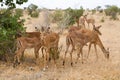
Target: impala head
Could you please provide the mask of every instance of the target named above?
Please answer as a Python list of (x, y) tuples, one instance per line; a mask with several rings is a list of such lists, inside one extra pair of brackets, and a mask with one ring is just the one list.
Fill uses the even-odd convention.
[(88, 13), (84, 15), (83, 15), (85, 19), (86, 17), (87, 19)]
[(41, 39), (44, 39), (45, 37), (48, 33), (47, 31), (51, 28), (44, 27), (46, 26), (41, 26)]
[(44, 26), (41, 26), (41, 32), (44, 32), (45, 30)]
[(102, 33), (98, 30), (103, 26), (100, 25), (96, 27), (94, 26), (96, 25), (93, 25), (93, 29), (97, 34), (102, 35)]

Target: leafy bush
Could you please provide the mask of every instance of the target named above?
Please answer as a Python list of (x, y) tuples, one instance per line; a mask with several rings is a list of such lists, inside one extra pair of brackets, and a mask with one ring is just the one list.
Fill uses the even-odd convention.
[(68, 25), (72, 25), (76, 22), (79, 27), (79, 17), (82, 16), (84, 11), (82, 7), (79, 9), (73, 9), (69, 8), (65, 10), (65, 14), (70, 16)]
[(30, 15), (32, 17), (38, 17), (39, 15), (39, 11), (37, 11), (38, 6), (34, 4), (30, 4), (27, 9), (28, 11), (28, 15)]
[(69, 25), (70, 20), (71, 16), (68, 14), (63, 14), (61, 21), (60, 20), (57, 24), (59, 28), (64, 29), (68, 27)]
[(23, 10), (18, 8), (19, 9), (15, 9), (16, 14), (19, 16), (23, 16)]
[(31, 13), (31, 17), (37, 18), (39, 16), (39, 12), (37, 11), (35, 11)]
[(99, 21), (104, 22), (105, 21), (103, 16), (102, 19)]
[(94, 8), (92, 11), (92, 14), (95, 14), (96, 12), (96, 10)]
[(23, 31), (24, 30), (23, 26), (22, 22), (23, 24), (22, 19), (20, 24), (19, 22), (17, 21), (21, 19), (18, 19), (21, 17), (17, 15), (19, 14), (12, 15), (13, 11), (8, 9), (9, 10), (7, 10), (3, 13), (0, 14), (0, 19), (1, 17), (0, 22), (0, 37), (1, 35), (0, 40), (0, 55), (4, 55), (8, 54), (9, 56), (10, 53), (14, 53), (15, 49), (15, 43), (14, 45), (17, 33), (17, 31)]
[(53, 13), (52, 15), (51, 13), (52, 22), (57, 23), (58, 26), (63, 29), (64, 28), (69, 27), (67, 26), (72, 25), (76, 22), (79, 27), (79, 17), (82, 16), (84, 11), (82, 7), (79, 9), (73, 9), (69, 8), (63, 11), (61, 10), (57, 10), (54, 12)]
[(101, 9), (100, 8), (99, 13), (103, 13), (103, 9)]
[(62, 18), (63, 14), (63, 11), (61, 10), (55, 10), (57, 11), (53, 12), (54, 13), (50, 15), (51, 17), (52, 22), (55, 23), (61, 21), (63, 17)]
[(105, 13), (107, 16), (111, 16), (110, 19), (116, 20), (117, 18), (117, 13), (119, 12), (119, 8), (118, 7), (113, 5), (114, 6), (109, 6), (105, 9)]

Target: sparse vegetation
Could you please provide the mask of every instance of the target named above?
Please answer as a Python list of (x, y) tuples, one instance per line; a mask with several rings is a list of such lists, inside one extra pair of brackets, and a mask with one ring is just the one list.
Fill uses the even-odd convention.
[(15, 15), (16, 13), (19, 17), (23, 16), (23, 9), (18, 8), (16, 9), (15, 10)]
[[(0, 10), (0, 80), (120, 80), (120, 49), (119, 51), (120, 45), (119, 46), (120, 36), (120, 27), (119, 25), (120, 21), (114, 21), (109, 20), (109, 16), (110, 17), (114, 20), (114, 19), (111, 14), (106, 16), (101, 12), (96, 14), (90, 15), (91, 11), (92, 10), (88, 11), (88, 19), (93, 17), (96, 21), (95, 25), (100, 25), (104, 26), (99, 30), (102, 32), (102, 36), (100, 36), (100, 37), (105, 45), (105, 48), (110, 48), (110, 59), (105, 61), (104, 54), (102, 54), (101, 49), (98, 48), (100, 46), (97, 46), (98, 58), (98, 62), (96, 59), (96, 55), (94, 50), (95, 49), (91, 47), (91, 53), (89, 59), (86, 59), (86, 58), (88, 51), (88, 47), (90, 46), (85, 46), (83, 50), (83, 58), (84, 62), (82, 65), (81, 60), (81, 55), (80, 58), (77, 64), (75, 64), (72, 68), (70, 65), (71, 59), (69, 54), (67, 54), (66, 57), (66, 64), (64, 68), (63, 69), (62, 63), (66, 46), (66, 36), (68, 33), (68, 29), (70, 25), (76, 26), (78, 21), (78, 17), (79, 17), (83, 14), (84, 10), (80, 8), (80, 10), (78, 9), (72, 9), (70, 8), (65, 10), (45, 9), (40, 9), (41, 13), (37, 10), (40, 14), (37, 18), (29, 17), (32, 15), (27, 15), (28, 13), (25, 9), (24, 16), (23, 14), (23, 10), (21, 9), (14, 9), (14, 11), (11, 9), (8, 10), (3, 8), (1, 9)], [(56, 67), (54, 66), (54, 62), (53, 60), (49, 63), (48, 69), (44, 70), (43, 71), (44, 63), (43, 59), (44, 60), (42, 56), (41, 50), (39, 50), (39, 55), (38, 64), (35, 63), (35, 57), (33, 49), (26, 49), (24, 53), (24, 63), (21, 59), (21, 64), (15, 68), (13, 68), (13, 61), (12, 61), (14, 53), (16, 47), (14, 46), (17, 32), (20, 31), (24, 32), (23, 23), (25, 22), (24, 26), (26, 27), (26, 31), (33, 31), (34, 27), (38, 26), (38, 28), (40, 23), (41, 25), (44, 19), (45, 21), (45, 25), (49, 25), (50, 23), (51, 31), (59, 32), (61, 28), (65, 28), (67, 29), (63, 30), (63, 34), (60, 34), (60, 39), (59, 46), (62, 45), (62, 50), (57, 52), (54, 48), (51, 48), (49, 56), (53, 59), (56, 59)], [(118, 18), (120, 19), (120, 8), (116, 9), (119, 10), (116, 12), (113, 8), (107, 13), (111, 13), (113, 11), (117, 13), (115, 14), (117, 18), (115, 20)], [(73, 60), (72, 58), (73, 64), (76, 60), (77, 54), (79, 52), (77, 48), (75, 48), (75, 52), (73, 54)], [(36, 16), (36, 10), (31, 13), (34, 16)], [(11, 0), (0, 0), (0, 4), (1, 2), (2, 1), (13, 1)], [(100, 6), (97, 7), (99, 11), (101, 10)], [(90, 29), (92, 29), (92, 25), (90, 25)], [(109, 7), (111, 7), (112, 6), (108, 6), (105, 10)], [(60, 28), (56, 28), (57, 25)], [(68, 52), (69, 53), (70, 53), (70, 48)], [(51, 19), (52, 17), (52, 22), (50, 21)], [(3, 61), (8, 61), (9, 62), (5, 62)], [(25, 19), (25, 20), (21, 20), (21, 19)], [(50, 17), (48, 16), (53, 15)], [(87, 24), (86, 21), (85, 24)], [(12, 0), (15, 1), (17, 0)], [(18, 0), (21, 1), (23, 0)]]
[(105, 20), (103, 16), (102, 19), (101, 18), (100, 22), (105, 22)]
[(70, 16), (68, 25), (72, 25), (75, 24), (76, 21), (77, 25), (78, 27), (79, 25), (79, 19), (81, 15), (82, 17), (84, 10), (81, 6), (80, 9), (73, 9), (69, 8), (65, 10), (65, 14)]
[[(0, 11), (0, 37), (1, 35), (0, 40), (0, 59), (5, 58), (6, 55), (10, 55), (9, 56), (13, 54), (15, 50), (15, 45), (14, 45), (17, 32), (17, 31), (21, 31), (25, 29), (23, 29), (23, 24), (24, 20), (20, 20), (20, 17), (21, 15), (17, 13), (22, 11), (21, 10), (17, 10), (15, 14), (13, 11), (13, 8), (15, 8), (15, 3), (11, 2), (13, 1), (6, 0), (5, 2), (7, 3), (2, 3), (3, 1), (4, 0), (0, 1), (1, 4), (3, 4), (3, 6), (6, 5), (10, 8), (6, 9), (2, 9), (2, 11)], [(19, 1), (16, 1), (16, 4), (21, 4), (27, 1), (28, 0), (23, 0)], [(7, 57), (6, 59), (8, 59)]]
[(119, 8), (117, 6), (113, 5), (111, 6), (107, 6), (105, 10), (105, 12), (106, 16), (110, 16), (110, 19), (117, 20), (117, 13), (119, 12)]
[(37, 11), (35, 11), (31, 13), (31, 17), (37, 18), (39, 16), (39, 12)]
[(96, 10), (94, 9), (92, 9), (92, 15), (96, 13)]
[(49, 16), (51, 16), (51, 19), (53, 23), (56, 23), (62, 20), (63, 16), (62, 18), (63, 14), (63, 11), (61, 10), (55, 10), (55, 12)]
[(39, 10), (37, 10), (38, 6), (34, 4), (30, 4), (27, 9), (28, 10), (28, 14), (32, 17), (38, 17), (39, 15)]

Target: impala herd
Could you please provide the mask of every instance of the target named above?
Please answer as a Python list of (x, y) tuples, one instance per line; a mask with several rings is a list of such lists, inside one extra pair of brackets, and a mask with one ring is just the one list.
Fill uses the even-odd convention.
[[(42, 54), (42, 56), (44, 60), (44, 67), (46, 67), (51, 59), (53, 59), (55, 66), (56, 64), (56, 60), (59, 56), (61, 50), (59, 46), (58, 47), (60, 36), (59, 31), (58, 33), (51, 31), (49, 31), (50, 28), (45, 29), (42, 27), (41, 29), (43, 30), (39, 31), (37, 29), (35, 26), (36, 32), (26, 32), (24, 36), (20, 34), (19, 35), (16, 40), (17, 43), (16, 44), (17, 48), (15, 52), (14, 61), (14, 67), (20, 64), (21, 59), (22, 55), (24, 58), (24, 53), (25, 49), (30, 48), (34, 48), (34, 52), (36, 60), (37, 61), (38, 61), (39, 55), (39, 51), (41, 48)], [(99, 36), (103, 34), (99, 31), (99, 28), (102, 26), (95, 26), (95, 20), (93, 19), (87, 19), (86, 15), (81, 17), (80, 17), (79, 21), (84, 27), (75, 26), (71, 26), (68, 30), (68, 33), (66, 37), (66, 50), (64, 56), (63, 62), (63, 66), (65, 65), (66, 55), (68, 52), (68, 50), (71, 44), (72, 48), (69, 54), (70, 54), (71, 67), (72, 65), (73, 67), (73, 58), (72, 60), (73, 53), (76, 49), (76, 47), (78, 51), (77, 56), (75, 63), (77, 63), (80, 56), (81, 54), (81, 58), (83, 64), (84, 63), (83, 58), (83, 47), (88, 45), (86, 44), (89, 43), (88, 50), (87, 59), (89, 56), (89, 55), (92, 43), (94, 46), (97, 59), (98, 58), (96, 45), (98, 45), (104, 54), (105, 58), (109, 59), (109, 50), (104, 48), (103, 44)], [(93, 28), (92, 30), (85, 28), (85, 23), (86, 21), (89, 27), (90, 22), (93, 26)]]

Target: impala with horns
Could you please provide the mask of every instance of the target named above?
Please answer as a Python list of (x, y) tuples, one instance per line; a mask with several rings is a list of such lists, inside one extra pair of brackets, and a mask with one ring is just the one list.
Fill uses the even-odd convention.
[[(42, 40), (42, 53), (43, 53), (43, 49), (45, 49), (46, 55), (44, 59), (44, 63), (45, 64), (44, 67), (46, 67), (48, 65), (48, 62), (49, 62), (50, 58), (52, 58), (53, 59), (56, 66), (56, 58), (58, 58), (60, 52), (59, 52), (60, 50), (58, 48), (59, 39), (60, 37), (59, 37), (59, 33), (55, 33), (56, 32), (46, 33), (46, 32), (43, 33), (41, 34), (41, 40)], [(51, 57), (51, 55), (53, 56)], [(53, 55), (56, 55), (56, 56)], [(56, 57), (57, 56), (57, 57)]]
[[(89, 46), (88, 50), (89, 48), (87, 58), (88, 58), (90, 52), (91, 46), (93, 44), (94, 44), (94, 46), (97, 59), (98, 58), (96, 45), (95, 43), (92, 43), (90, 42)], [(99, 30), (101, 27), (101, 25), (100, 25), (96, 27), (95, 28), (95, 24), (93, 27), (93, 31), (97, 33), (98, 35), (102, 35), (102, 34)], [(68, 32), (78, 31), (78, 30), (82, 29), (82, 28), (75, 26), (73, 26), (69, 28)], [(85, 28), (84, 30), (86, 30)]]

